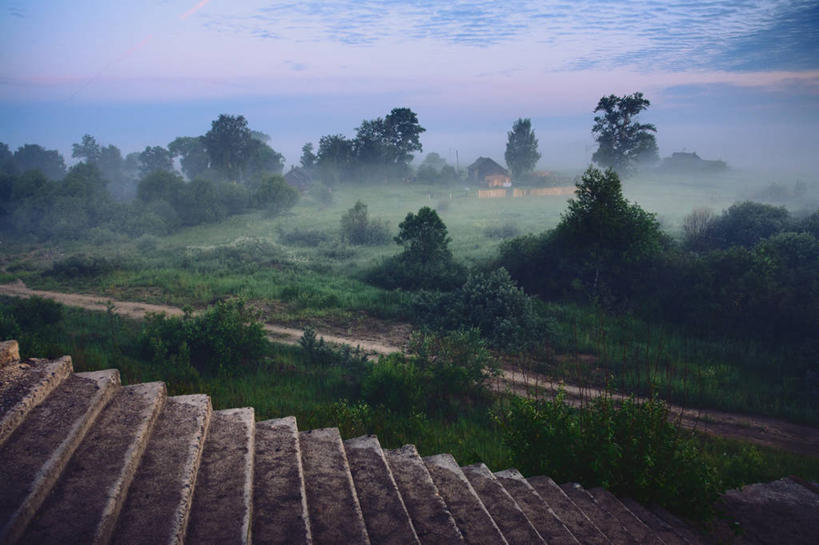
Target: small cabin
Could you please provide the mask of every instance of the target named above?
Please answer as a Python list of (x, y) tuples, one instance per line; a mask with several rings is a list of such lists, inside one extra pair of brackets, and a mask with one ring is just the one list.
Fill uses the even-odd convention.
[(490, 158), (484, 157), (479, 157), (467, 170), (469, 182), (491, 188), (506, 187), (511, 187), (511, 179), (507, 170)]
[(284, 176), (285, 181), (287, 184), (301, 192), (308, 190), (311, 186), (313, 181), (310, 173), (307, 169), (300, 167), (292, 167)]

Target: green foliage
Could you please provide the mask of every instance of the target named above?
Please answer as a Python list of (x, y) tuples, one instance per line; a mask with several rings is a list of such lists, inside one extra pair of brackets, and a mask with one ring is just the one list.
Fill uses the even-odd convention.
[(531, 120), (520, 118), (513, 123), (512, 131), (507, 133), (507, 141), (505, 155), (505, 159), (514, 180), (517, 180), (533, 170), (541, 156), (538, 150), (538, 141), (531, 127)]
[(484, 234), (487, 238), (498, 239), (508, 239), (520, 236), (520, 228), (514, 223), (507, 222), (501, 225), (497, 225), (489, 226), (484, 229)]
[(548, 329), (533, 308), (533, 303), (515, 283), (505, 269), (501, 268), (488, 273), (477, 272), (469, 275), (463, 286), (457, 290), (447, 293), (423, 291), (414, 294), (410, 304), (413, 321), (425, 327), (440, 330), (452, 330), (476, 328), (491, 347), (512, 352), (528, 349), (543, 344), (548, 334)]
[(618, 406), (608, 397), (597, 397), (589, 406), (579, 409), (572, 408), (561, 393), (555, 400), (539, 401), (514, 398), (507, 409), (498, 414), (506, 445), (510, 448), (515, 465), (527, 475), (548, 474), (558, 482), (577, 480), (587, 487), (602, 486), (645, 503), (657, 503), (680, 513), (695, 517), (707, 516), (721, 488), (719, 476), (701, 455), (699, 446), (692, 435), (669, 421), (668, 408), (657, 399), (639, 403), (630, 398)]
[(428, 207), (422, 207), (417, 214), (408, 213), (405, 219), (399, 226), (399, 233), (393, 240), (404, 248), (402, 253), (384, 261), (381, 265), (368, 272), (368, 281), (385, 288), (422, 289), (450, 290), (461, 284), (464, 273), (463, 267), (454, 262), (448, 245), (451, 240), (448, 236), (446, 226), (435, 211)]
[(386, 222), (377, 219), (371, 220), (368, 216), (367, 205), (358, 200), (355, 205), (344, 214), (341, 219), (341, 232), (342, 238), (351, 244), (358, 245), (382, 245), (387, 244), (390, 240), (389, 228)]
[(630, 95), (601, 97), (594, 112), (603, 112), (603, 115), (595, 116), (592, 131), (599, 146), (592, 157), (592, 161), (605, 168), (610, 168), (622, 174), (628, 174), (638, 163), (652, 163), (658, 160), (658, 150), (655, 138), (656, 128), (653, 124), (643, 124), (636, 121), (638, 114), (650, 106), (650, 101), (644, 98), (640, 91)]
[(554, 231), (504, 242), (500, 249), (500, 262), (526, 290), (548, 296), (563, 296), (589, 298), (608, 305), (627, 302), (645, 288), (646, 275), (651, 275), (653, 266), (669, 243), (668, 237), (662, 233), (654, 215), (631, 203), (624, 198), (618, 175), (611, 169), (604, 172), (590, 166), (577, 183), (576, 198), (569, 200), (568, 207)]
[(330, 242), (331, 236), (329, 233), (315, 229), (294, 228), (288, 231), (283, 231), (279, 233), (279, 239), (285, 244), (295, 246), (316, 247), (324, 243)]
[(147, 146), (144, 151), (139, 154), (139, 170), (141, 175), (145, 176), (156, 171), (173, 171), (173, 156), (170, 151), (160, 146)]
[(49, 269), (43, 273), (46, 276), (52, 276), (65, 279), (97, 277), (109, 273), (117, 268), (117, 264), (107, 257), (84, 254), (75, 254), (59, 261), (55, 261)]
[(143, 357), (154, 362), (168, 361), (178, 368), (191, 367), (201, 374), (208, 375), (233, 372), (236, 368), (257, 364), (264, 354), (268, 344), (263, 328), (254, 315), (243, 303), (235, 302), (218, 302), (200, 315), (185, 314), (181, 317), (167, 317), (161, 313), (147, 316), (140, 338)]
[(783, 231), (788, 228), (791, 220), (789, 212), (785, 208), (749, 201), (745, 201), (731, 206), (719, 216), (708, 221), (694, 240), (687, 239), (689, 248), (700, 250), (726, 249), (735, 246), (750, 248), (760, 241)]
[(314, 329), (310, 327), (306, 327), (299, 341), (299, 345), (303, 348), (307, 355), (309, 361), (314, 364), (325, 366), (334, 365), (355, 370), (360, 369), (366, 364), (366, 355), (359, 347), (353, 348), (348, 345), (334, 346), (326, 343), (323, 337), (318, 338)]
[(66, 167), (64, 159), (60, 153), (56, 150), (47, 150), (40, 146), (35, 144), (27, 144), (17, 149), (14, 155), (14, 160), (17, 168), (22, 172), (30, 170), (39, 170), (44, 176), (50, 180), (62, 180), (66, 173)]
[(299, 194), (297, 190), (289, 185), (281, 175), (275, 175), (267, 178), (263, 179), (253, 195), (253, 201), (257, 207), (264, 209), (271, 215), (277, 215), (287, 211), (295, 205), (299, 198)]
[(199, 177), (207, 171), (210, 161), (203, 137), (177, 137), (168, 146), (168, 150), (173, 157), (180, 157), (180, 164), (182, 171), (188, 179), (193, 179)]

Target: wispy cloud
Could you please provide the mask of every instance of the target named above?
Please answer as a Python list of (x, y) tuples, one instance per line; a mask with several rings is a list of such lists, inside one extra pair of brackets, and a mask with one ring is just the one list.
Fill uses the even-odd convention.
[(353, 46), (370, 46), (384, 44), (408, 44), (420, 40), (432, 40), (443, 45), (488, 48), (498, 45), (522, 41), (561, 52), (561, 64), (555, 68), (581, 70), (595, 67), (628, 66), (647, 69), (692, 69), (715, 68), (734, 70), (794, 68), (814, 68), (819, 66), (819, 4), (813, 0), (740, 0), (732, 2), (705, 2), (689, 0), (634, 2), (603, 2), (591, 0), (524, 0), (501, 2), (482, 0), (461, 1), (421, 0), (408, 1), (338, 0), (321, 1), (309, 0), (301, 2), (283, 2), (246, 8), (240, 14), (232, 4), (229, 13), (214, 9), (204, 18), (209, 29), (300, 43), (332, 41)]

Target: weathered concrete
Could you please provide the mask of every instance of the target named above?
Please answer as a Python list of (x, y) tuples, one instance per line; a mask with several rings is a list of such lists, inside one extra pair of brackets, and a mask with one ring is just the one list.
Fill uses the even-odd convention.
[[(758, 483), (727, 491), (717, 504), (718, 509), (726, 518), (714, 536), (716, 543), (743, 543), (762, 544), (785, 543), (796, 545), (816, 544), (819, 533), (819, 491), (815, 484), (792, 478), (787, 478), (767, 483)], [(737, 531), (743, 539), (735, 539)]]
[(650, 528), (624, 505), (619, 499), (610, 492), (602, 488), (593, 488), (588, 491), (597, 502), (601, 506), (618, 520), (641, 545), (663, 545), (663, 543)]
[(423, 545), (453, 545), (465, 542), (446, 504), (440, 495), (425, 465), (419, 455), (414, 445), (406, 445), (401, 448), (385, 452), (390, 467), (418, 536)]
[(514, 469), (509, 469), (494, 473), (498, 480), (515, 500), (532, 524), (538, 531), (545, 541), (551, 545), (578, 545), (579, 541), (556, 515), (518, 470)]
[[(695, 533), (689, 525), (660, 506), (655, 506), (650, 510), (662, 520), (671, 526), (676, 534), (681, 537), (684, 541), (690, 545), (703, 545), (703, 541), (701, 537)], [(819, 511), (815, 511), (814, 515), (819, 516)], [(789, 543), (795, 543), (792, 541), (784, 540)], [(813, 536), (819, 538), (819, 533)], [(781, 536), (777, 538), (782, 539)]]
[(373, 434), (343, 441), (358, 498), (362, 511), (370, 540), (373, 545), (421, 545), (412, 523), (407, 510), (377, 437)]
[(610, 545), (610, 541), (574, 503), (554, 481), (547, 476), (537, 476), (526, 479), (581, 543), (592, 545)]
[(444, 500), (461, 532), (465, 542), (469, 545), (508, 545), (508, 543), (454, 458), (448, 453), (423, 458), (424, 462), (439, 492)]
[(19, 361), (20, 359), (18, 342), (16, 340), (0, 341), (0, 366)]
[(152, 429), (164, 403), (166, 392), (164, 382), (132, 385), (120, 389), (106, 407), (77, 449), (63, 473), (24, 534), (22, 542), (43, 545), (63, 545), (67, 543), (100, 544), (109, 542), (118, 515), (135, 472), (148, 441)]
[(256, 423), (254, 494), (253, 539), (255, 543), (270, 545), (311, 545), (312, 541), (297, 426), (294, 416)]
[(667, 545), (687, 545), (685, 540), (675, 532), (671, 526), (656, 515), (635, 501), (629, 498), (623, 498), (621, 503), (626, 507), (636, 516), (648, 526), (650, 530), (656, 534), (658, 538)]
[(510, 545), (546, 545), (544, 540), (506, 489), (501, 484), (485, 464), (481, 463), (461, 468), (497, 525)]
[(635, 537), (631, 535), (618, 519), (611, 514), (598, 504), (590, 494), (579, 483), (566, 483), (560, 486), (566, 494), (606, 536), (613, 543), (620, 545), (640, 545)]
[(245, 545), (250, 543), (253, 508), (252, 504), (255, 443), (255, 418), (253, 408), (239, 408), (213, 412), (200, 466), (185, 543), (196, 544), (207, 544), (211, 543)]
[(83, 373), (70, 376), (50, 395), (39, 405), (33, 409), (7, 442), (0, 449), (0, 543), (16, 540), (34, 515), (68, 463), (72, 455), (104, 407), (119, 387), (119, 373), (115, 370)]
[(73, 369), (71, 357), (65, 356), (55, 360), (30, 360), (26, 362), (14, 363), (0, 367), (0, 446), (4, 443), (25, 418), (32, 409), (36, 406), (69, 376)]
[(332, 545), (344, 543), (349, 545), (370, 544), (361, 509), (358, 501), (348, 463), (338, 428), (326, 428), (300, 432), (299, 437), (313, 541), (318, 545)]
[(119, 516), (113, 539), (114, 544), (130, 545), (177, 544), (182, 543), (185, 534), (204, 443), (211, 415), (210, 397), (201, 394), (168, 398), (157, 422), (128, 493), (125, 504)]

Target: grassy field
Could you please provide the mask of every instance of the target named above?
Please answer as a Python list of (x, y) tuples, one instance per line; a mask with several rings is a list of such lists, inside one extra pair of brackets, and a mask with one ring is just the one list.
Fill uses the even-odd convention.
[[(266, 310), (265, 320), (303, 324), (319, 319), (343, 325), (364, 315), (386, 320), (403, 320), (407, 293), (382, 291), (361, 281), (361, 274), (383, 258), (397, 253), (398, 247), (391, 243), (381, 246), (352, 246), (340, 240), (340, 217), (359, 200), (367, 204), (370, 218), (386, 221), (394, 235), (406, 214), (423, 206), (435, 207), (448, 227), (455, 259), (471, 266), (495, 257), (501, 236), (540, 232), (556, 225), (566, 207), (567, 197), (479, 199), (475, 188), (400, 184), (389, 186), (344, 186), (335, 188), (331, 205), (322, 204), (307, 195), (288, 213), (271, 218), (262, 212), (233, 216), (220, 223), (183, 229), (170, 236), (132, 239), (96, 233), (89, 240), (53, 242), (47, 244), (5, 243), (0, 254), (0, 283), (23, 279), (29, 287), (97, 293), (117, 299), (159, 302), (201, 309), (221, 298), (241, 297)], [(751, 341), (691, 338), (672, 328), (648, 323), (629, 316), (609, 316), (591, 309), (560, 305), (543, 305), (543, 313), (557, 318), (563, 334), (547, 341), (562, 354), (590, 353), (598, 357), (594, 366), (578, 366), (570, 357), (546, 367), (551, 374), (580, 383), (609, 384), (621, 390), (643, 393), (655, 389), (674, 402), (775, 415), (812, 423), (819, 422), (815, 401), (803, 396), (801, 387), (779, 372), (789, 355), (762, 350)], [(694, 207), (707, 206), (719, 211), (737, 200), (757, 194), (769, 180), (733, 170), (716, 178), (652, 175), (624, 180), (625, 195), (656, 214), (671, 234), (679, 233), (682, 218)], [(81, 274), (64, 274), (56, 267), (72, 258), (98, 265)]]

